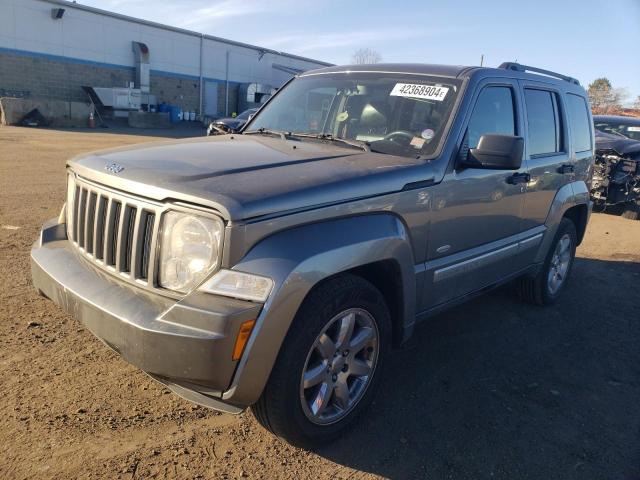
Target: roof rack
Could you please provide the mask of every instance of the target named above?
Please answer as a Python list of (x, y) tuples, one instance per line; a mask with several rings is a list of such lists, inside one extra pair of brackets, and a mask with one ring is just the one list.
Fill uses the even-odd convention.
[(498, 68), (502, 69), (511, 70), (522, 72), (532, 72), (556, 78), (578, 85), (581, 85), (577, 79), (554, 72), (534, 67), (513, 62), (503, 62)]

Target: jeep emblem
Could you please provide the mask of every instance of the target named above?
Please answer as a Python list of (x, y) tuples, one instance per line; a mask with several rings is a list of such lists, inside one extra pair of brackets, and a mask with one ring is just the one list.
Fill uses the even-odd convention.
[(115, 163), (110, 163), (105, 166), (105, 170), (107, 170), (107, 171), (115, 174), (119, 173), (125, 169), (122, 165)]

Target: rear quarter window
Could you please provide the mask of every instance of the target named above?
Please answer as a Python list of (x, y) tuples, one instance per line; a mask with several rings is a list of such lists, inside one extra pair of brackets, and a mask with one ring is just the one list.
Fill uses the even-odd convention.
[(571, 124), (571, 130), (573, 134), (574, 152), (580, 152), (592, 150), (591, 135), (591, 131), (589, 123), (588, 106), (584, 98), (574, 94), (566, 94), (567, 103), (568, 117)]

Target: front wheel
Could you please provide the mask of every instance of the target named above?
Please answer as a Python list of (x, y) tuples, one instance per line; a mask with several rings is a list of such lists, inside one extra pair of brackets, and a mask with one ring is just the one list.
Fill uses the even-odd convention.
[(360, 277), (345, 275), (323, 284), (307, 298), (298, 313), (284, 342), (268, 383), (260, 399), (252, 408), (255, 416), (264, 427), (294, 445), (308, 448), (327, 443), (342, 433), (370, 403), (381, 375), (380, 371), (390, 348), (391, 332), (389, 313), (382, 294), (371, 284)]

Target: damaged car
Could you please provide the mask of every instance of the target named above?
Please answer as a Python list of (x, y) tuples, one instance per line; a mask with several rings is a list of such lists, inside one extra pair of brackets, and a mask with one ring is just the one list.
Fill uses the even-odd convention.
[(237, 133), (246, 123), (257, 112), (258, 108), (251, 108), (234, 117), (229, 117), (221, 118), (211, 122), (207, 130), (207, 136), (233, 133)]
[(596, 129), (605, 133), (620, 134), (633, 140), (640, 141), (640, 118), (634, 117), (610, 115), (593, 115), (594, 125)]
[(596, 129), (595, 133), (596, 145), (596, 154), (591, 191), (591, 196), (595, 206), (604, 209), (610, 206), (622, 207), (622, 216), (631, 219), (640, 219), (640, 141), (633, 140), (616, 133), (606, 133)]

